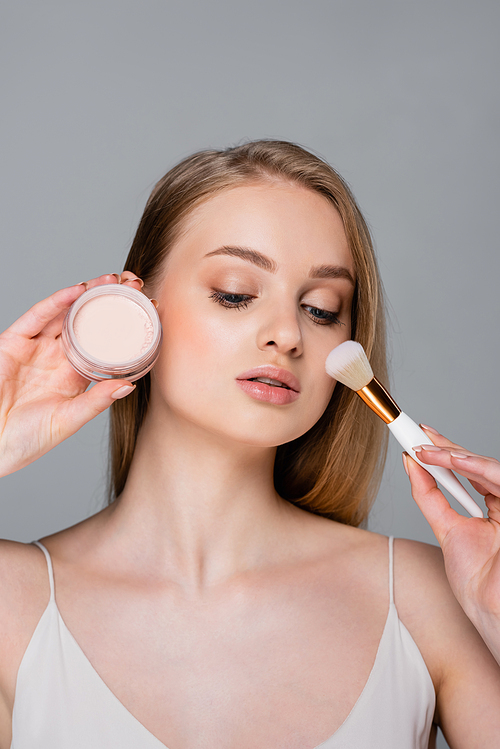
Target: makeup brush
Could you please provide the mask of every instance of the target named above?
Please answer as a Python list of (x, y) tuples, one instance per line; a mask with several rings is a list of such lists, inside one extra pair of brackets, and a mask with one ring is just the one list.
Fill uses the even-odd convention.
[(407, 415), (401, 410), (381, 383), (375, 377), (362, 345), (354, 341), (346, 341), (331, 351), (326, 360), (326, 371), (333, 378), (355, 391), (361, 398), (387, 425), (389, 429), (410, 456), (434, 477), (467, 511), (473, 517), (483, 517), (482, 511), (451, 471), (442, 467), (423, 464), (411, 447), (429, 443), (429, 438), (421, 428)]

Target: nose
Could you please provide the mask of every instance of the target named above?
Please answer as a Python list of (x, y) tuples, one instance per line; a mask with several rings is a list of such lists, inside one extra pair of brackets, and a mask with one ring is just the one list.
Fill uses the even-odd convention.
[(266, 311), (264, 319), (258, 333), (257, 344), (260, 350), (266, 350), (274, 348), (277, 352), (290, 355), (294, 357), (300, 356), (303, 351), (303, 343), (301, 327), (298, 318), (298, 314), (296, 308), (280, 308), (278, 304), (270, 306)]

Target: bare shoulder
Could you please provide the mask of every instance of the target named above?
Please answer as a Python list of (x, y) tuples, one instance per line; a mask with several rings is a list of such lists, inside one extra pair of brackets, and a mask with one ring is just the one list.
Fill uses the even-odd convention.
[(15, 660), (20, 650), (27, 645), (26, 636), (30, 637), (50, 597), (50, 588), (45, 558), (41, 550), (34, 545), (5, 540), (0, 540), (0, 625), (2, 633), (0, 640), (0, 651), (3, 664), (9, 663), (11, 659)]
[(388, 550), (388, 537), (362, 528), (349, 525), (311, 513), (295, 506), (290, 506), (289, 511), (296, 522), (300, 536), (316, 550), (323, 554), (325, 550), (333, 552), (340, 548), (344, 551), (350, 550), (354, 553), (380, 554), (384, 556), (387, 562)]
[(46, 562), (42, 551), (33, 544), (28, 544), (0, 539), (0, 616), (3, 626), (8, 625), (8, 620), (17, 615), (26, 616), (31, 602), (36, 606), (47, 602), (49, 598), (49, 585)]
[(400, 617), (420, 645), (419, 639), (428, 650), (435, 650), (442, 653), (446, 643), (454, 636), (475, 636), (475, 630), (458, 603), (448, 583), (441, 549), (437, 546), (406, 539), (396, 539), (394, 545), (394, 587), (395, 601)]
[(363, 529), (347, 525), (329, 519), (308, 514), (310, 517), (299, 517), (300, 524), (300, 536), (296, 537), (295, 549), (305, 548), (305, 553), (300, 556), (300, 561), (311, 559), (312, 563), (310, 569), (315, 581), (324, 581), (324, 596), (338, 596), (343, 589), (348, 598), (352, 598), (352, 590), (363, 591), (366, 604), (374, 606), (386, 615), (389, 598), (389, 540), (386, 536)]
[(2, 728), (0, 735), (1, 745), (8, 745), (8, 729), (14, 698), (17, 674), (23, 655), (40, 618), (50, 598), (50, 589), (46, 563), (42, 551), (32, 544), (27, 544), (1, 539), (0, 544), (0, 721)]
[[(454, 696), (452, 700), (457, 700), (461, 690), (471, 692), (489, 684), (497, 702), (500, 696), (500, 670), (478, 633), (457, 601), (448, 583), (441, 549), (431, 545), (399, 538), (395, 543), (394, 562), (395, 600), (399, 616), (409, 631), (421, 651), (438, 693), (438, 705), (442, 713), (447, 711), (444, 705), (451, 692)], [(470, 702), (470, 693), (466, 697)]]
[[(406, 539), (396, 539), (394, 543), (394, 584), (395, 600), (400, 618), (406, 623), (413, 627), (423, 624), (439, 623), (451, 616), (461, 625), (469, 629), (470, 623), (454, 596), (447, 580), (442, 552), (438, 546)], [(439, 638), (439, 631), (435, 634)]]

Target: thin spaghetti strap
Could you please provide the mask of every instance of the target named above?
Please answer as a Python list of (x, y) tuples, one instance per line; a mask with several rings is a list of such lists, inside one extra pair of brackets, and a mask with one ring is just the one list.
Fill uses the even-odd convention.
[(50, 602), (55, 601), (55, 590), (53, 568), (52, 563), (50, 555), (48, 551), (44, 545), (38, 541), (33, 541), (32, 543), (40, 548), (43, 552), (45, 556), (47, 563), (49, 579), (50, 587)]
[(390, 604), (392, 605), (394, 602), (394, 560), (393, 547), (394, 537), (390, 535), (389, 540), (389, 582)]

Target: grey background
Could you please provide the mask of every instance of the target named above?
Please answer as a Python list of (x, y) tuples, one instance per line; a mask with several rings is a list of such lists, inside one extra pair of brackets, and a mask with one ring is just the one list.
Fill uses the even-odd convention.
[[(200, 148), (233, 145), (247, 138), (275, 137), (298, 141), (326, 158), (350, 182), (373, 231), (390, 306), (394, 397), (412, 417), (435, 426), (474, 451), (499, 456), (498, 405), (498, 301), (499, 89), (498, 85), (500, 5), (495, 0), (392, 2), (385, 0), (233, 1), (88, 0), (84, 2), (19, 0), (2, 6), (0, 47), (2, 79), (1, 253), (0, 329), (4, 329), (29, 306), (57, 289), (106, 272), (120, 271), (148, 193), (156, 180), (180, 158)], [(37, 463), (0, 481), (0, 535), (28, 542), (82, 519), (102, 506), (106, 455), (106, 416), (101, 416)], [(398, 448), (392, 444), (385, 479), (369, 525), (377, 531), (436, 543), (433, 535), (411, 499)]]

